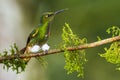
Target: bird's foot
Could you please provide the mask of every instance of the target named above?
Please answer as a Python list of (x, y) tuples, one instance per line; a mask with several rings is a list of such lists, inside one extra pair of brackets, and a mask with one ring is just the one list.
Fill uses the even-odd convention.
[(47, 54), (48, 52), (48, 50), (46, 50), (45, 49), (44, 54)]

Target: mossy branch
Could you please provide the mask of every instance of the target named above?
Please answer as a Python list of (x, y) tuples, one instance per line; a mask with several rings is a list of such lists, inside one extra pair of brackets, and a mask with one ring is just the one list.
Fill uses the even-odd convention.
[[(94, 42), (90, 43), (77, 46), (67, 47), (66, 50), (71, 51), (79, 50), (91, 48), (99, 46), (110, 43), (115, 42), (120, 40), (120, 36), (116, 36), (116, 37), (109, 38)], [(52, 49), (54, 50), (49, 50), (46, 54), (43, 52), (38, 53), (34, 54), (24, 55), (26, 54), (20, 54), (19, 56), (13, 55), (9, 55), (4, 57), (0, 57), (0, 62), (1, 64), (4, 60), (8, 60), (18, 58), (18, 57), (23, 59), (24, 58), (29, 58), (33, 57), (44, 56), (54, 54), (60, 53), (66, 51), (63, 49), (64, 50), (60, 49)]]

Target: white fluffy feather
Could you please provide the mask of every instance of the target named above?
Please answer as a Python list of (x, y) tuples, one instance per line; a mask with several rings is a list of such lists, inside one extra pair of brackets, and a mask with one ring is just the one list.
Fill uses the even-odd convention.
[(45, 44), (41, 47), (43, 51), (48, 51), (50, 47), (48, 44)]
[(46, 51), (48, 51), (50, 47), (48, 44), (44, 44), (41, 48), (39, 45), (35, 45), (29, 49), (29, 51), (35, 53), (41, 50)]
[(39, 45), (34, 45), (34, 46), (30, 48), (30, 52), (36, 53), (37, 52), (41, 49)]

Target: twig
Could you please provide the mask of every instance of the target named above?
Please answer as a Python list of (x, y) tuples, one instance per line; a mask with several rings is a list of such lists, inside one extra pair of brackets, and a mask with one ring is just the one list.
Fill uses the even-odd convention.
[[(120, 36), (116, 36), (116, 37), (109, 38), (102, 40), (90, 43), (78, 46), (68, 47), (67, 48), (68, 51), (80, 50), (85, 49), (96, 47), (101, 45), (113, 42), (120, 40)], [(0, 57), (0, 62), (1, 64), (4, 60), (8, 60), (13, 59), (20, 57), (18, 58), (28, 58), (35, 57), (48, 55), (53, 54), (64, 52), (66, 50), (58, 49), (52, 49), (54, 50), (49, 50), (45, 55), (44, 52), (43, 52), (32, 54), (27, 55), (23, 54), (18, 55), (20, 56), (11, 55), (4, 57)]]

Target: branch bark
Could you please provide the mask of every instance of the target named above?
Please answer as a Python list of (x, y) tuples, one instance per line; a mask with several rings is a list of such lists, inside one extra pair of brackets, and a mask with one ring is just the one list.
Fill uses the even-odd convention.
[[(120, 36), (116, 36), (116, 37), (109, 38), (102, 40), (90, 43), (82, 45), (70, 47), (67, 47), (67, 50), (70, 51), (79, 50), (91, 48), (95, 47), (106, 44), (113, 42), (118, 41), (120, 40)], [(35, 57), (48, 55), (53, 54), (64, 52), (66, 50), (58, 49), (52, 49), (54, 50), (49, 50), (46, 54), (43, 52), (32, 54), (27, 55), (23, 54), (21, 54), (18, 56), (13, 55), (9, 55), (5, 57), (0, 57), (0, 62), (1, 64), (4, 60), (8, 60), (13, 59), (20, 57), (18, 58), (28, 58)]]

